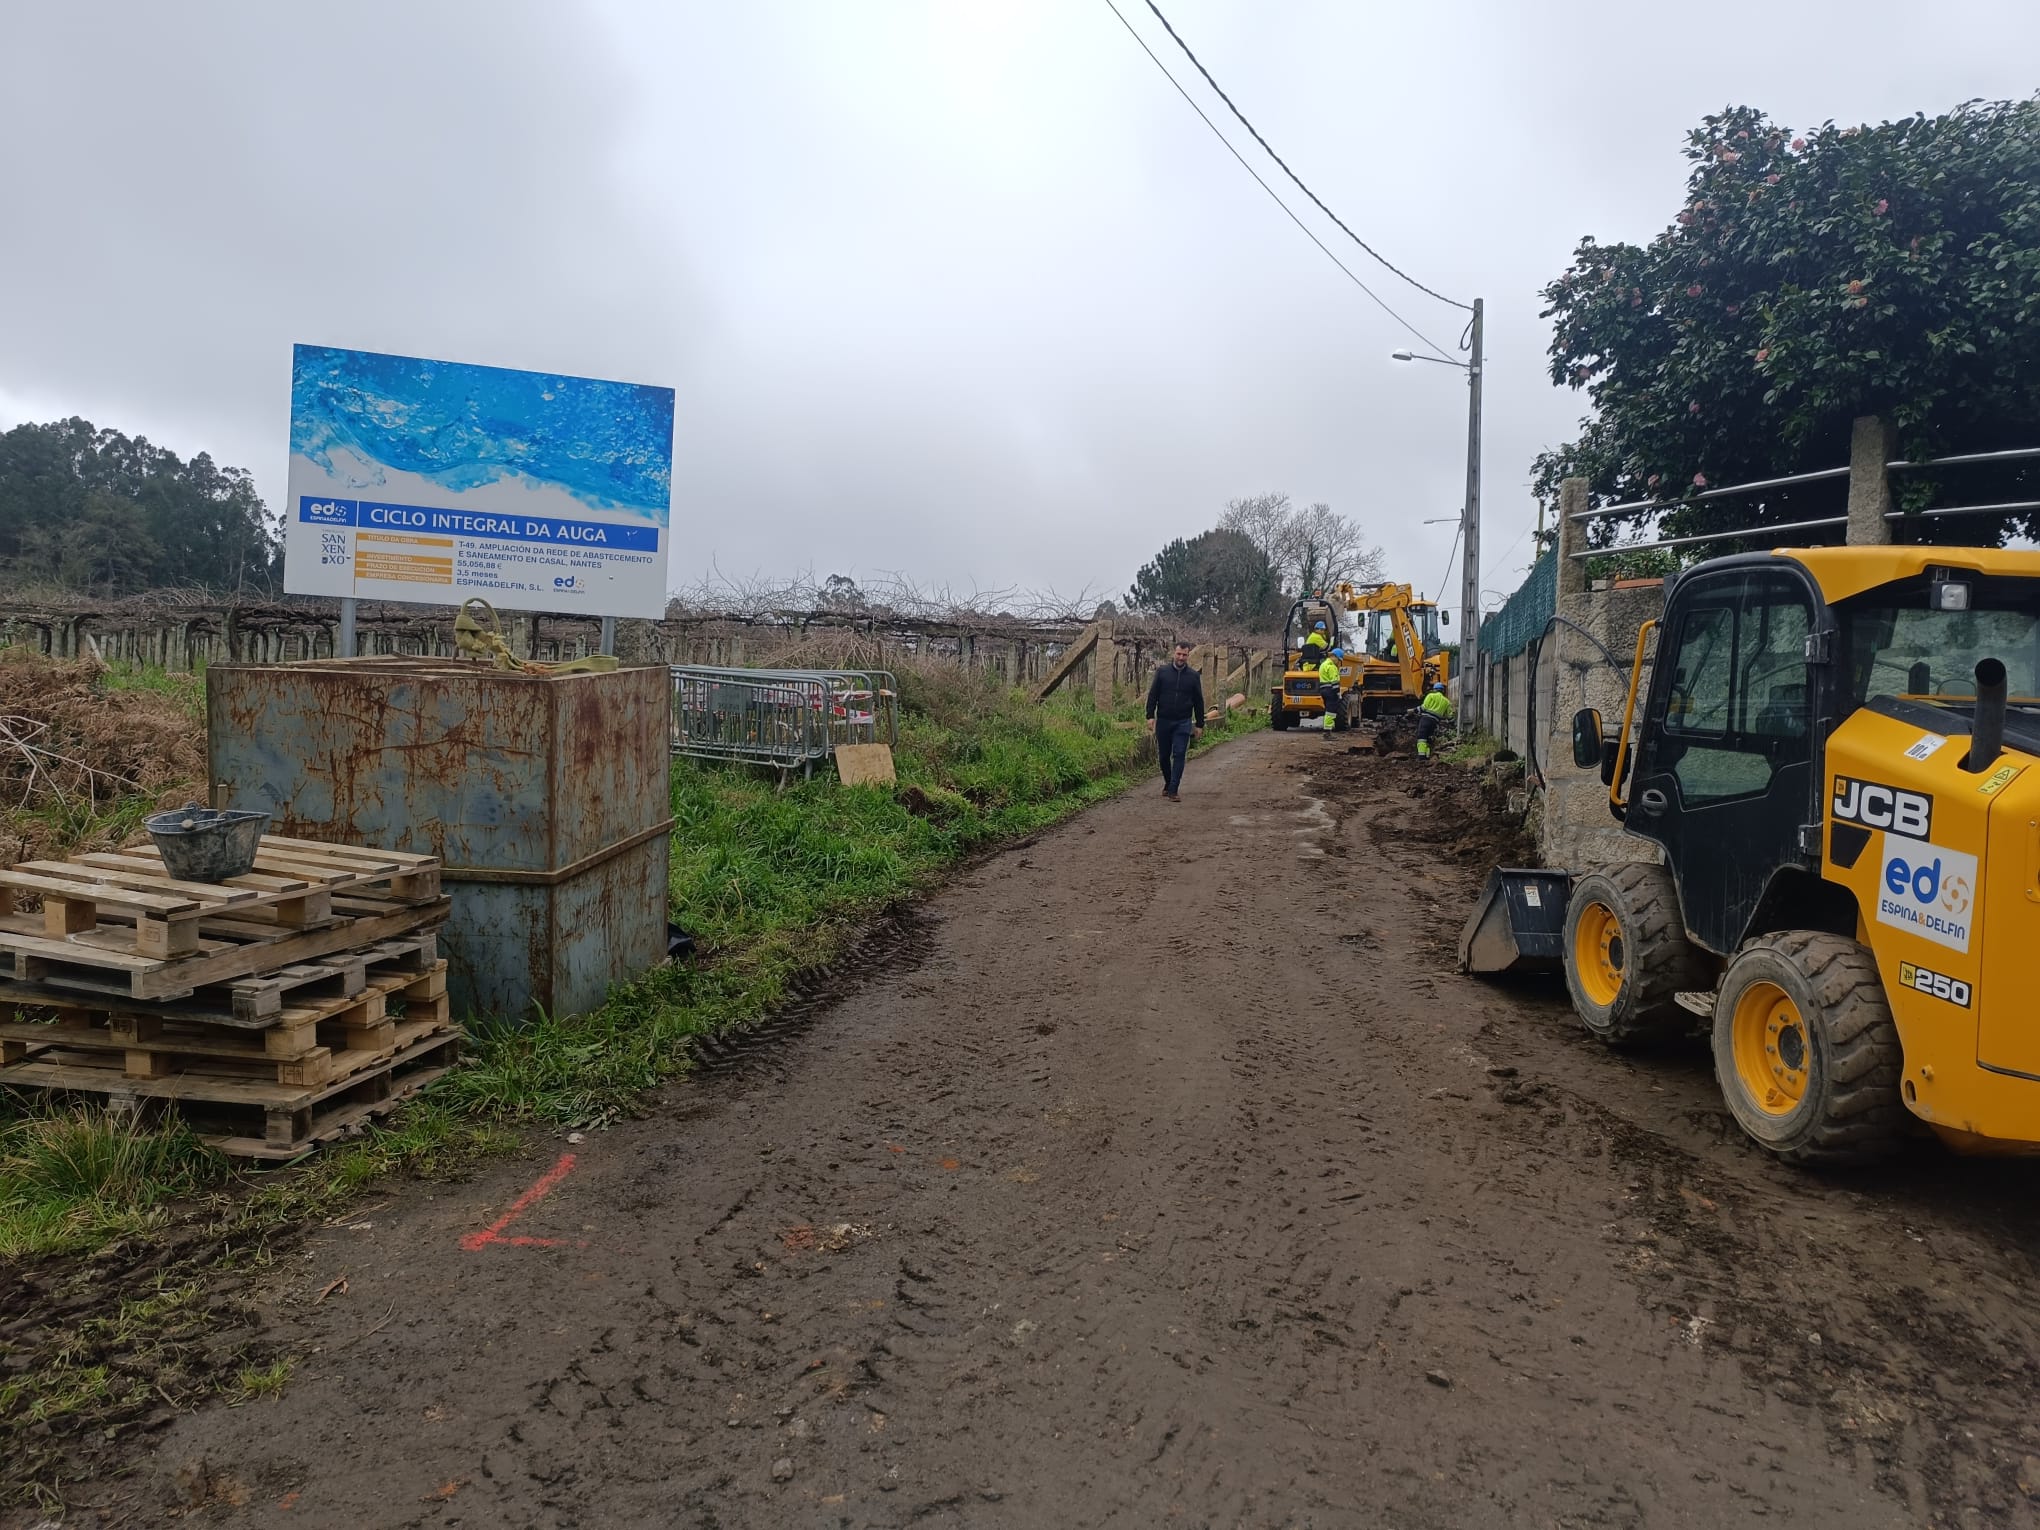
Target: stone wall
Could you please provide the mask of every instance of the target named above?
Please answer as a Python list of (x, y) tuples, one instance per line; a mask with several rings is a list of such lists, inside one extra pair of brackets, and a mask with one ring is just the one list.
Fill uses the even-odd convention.
[[(1664, 582), (1649, 581), (1597, 590), (1587, 587), (1583, 561), (1561, 558), (1556, 623), (1537, 649), (1536, 761), (1543, 780), (1542, 849), (1547, 864), (1578, 871), (1623, 861), (1659, 861), (1658, 846), (1625, 833), (1610, 811), (1608, 793), (1597, 768), (1581, 770), (1571, 763), (1571, 721), (1580, 707), (1598, 708), (1608, 729), (1620, 726), (1638, 633), (1644, 623), (1663, 615)], [(1585, 508), (1586, 496), (1581, 483), (1576, 507), (1562, 497), (1562, 508)], [(1643, 680), (1648, 683), (1650, 654), (1647, 650)], [(1566, 533), (1560, 532), (1561, 553), (1568, 550)], [(1563, 528), (1579, 524), (1562, 519)]]
[[(1529, 761), (1528, 782), (1534, 790), (1541, 783), (1541, 847), (1546, 865), (1581, 871), (1618, 861), (1662, 859), (1655, 844), (1626, 834), (1608, 810), (1608, 794), (1597, 769), (1577, 770), (1570, 759), (1571, 716), (1581, 707), (1597, 707), (1609, 732), (1620, 726), (1638, 633), (1644, 622), (1663, 615), (1664, 589), (1661, 581), (1636, 581), (1596, 590), (1586, 583), (1586, 524), (1573, 518), (1591, 505), (1586, 482), (1568, 479), (1561, 492), (1554, 616), (1542, 637), (1485, 672), (1483, 698), (1495, 733)], [(1850, 545), (1884, 545), (1893, 539), (1888, 465), (1898, 454), (1889, 424), (1874, 417), (1854, 422), (1845, 536)], [(1654, 651), (1644, 657), (1646, 687)]]
[(1528, 781), (1542, 790), (1537, 815), (1544, 864), (1579, 871), (1624, 860), (1658, 860), (1657, 846), (1625, 834), (1609, 810), (1607, 790), (1595, 769), (1579, 770), (1571, 762), (1571, 719), (1579, 707), (1598, 707), (1610, 728), (1620, 723), (1638, 631), (1644, 622), (1662, 614), (1664, 593), (1662, 581), (1639, 581), (1597, 589), (1588, 587), (1584, 562), (1566, 556), (1578, 546), (1579, 526), (1567, 513), (1587, 506), (1583, 485), (1568, 484), (1561, 505), (1559, 558), (1553, 620), (1524, 650), (1486, 667), (1483, 698), (1493, 733), (1528, 762)]

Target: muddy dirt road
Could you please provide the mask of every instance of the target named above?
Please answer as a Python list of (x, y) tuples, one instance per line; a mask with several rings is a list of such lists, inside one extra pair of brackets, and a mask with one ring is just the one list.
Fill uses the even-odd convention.
[[(1475, 815), (1469, 777), (1358, 756), (1315, 736), (1261, 734), (1193, 763), (1180, 806), (1145, 788), (977, 869), (915, 918), (877, 976), (793, 1036), (672, 1092), (653, 1118), (544, 1149), (469, 1186), (419, 1186), (315, 1239), (263, 1295), (271, 1335), (304, 1351), (283, 1399), (178, 1419), (133, 1476), (88, 1495), (135, 1522), (340, 1526), (1619, 1526), (2031, 1524), (2040, 1481), (2033, 1293), (2040, 1175), (1928, 1154), (1874, 1178), (1822, 1182), (1770, 1166), (1730, 1134), (1698, 1046), (1627, 1060), (1589, 1044), (1549, 988), (1501, 990), (1455, 976), (1449, 950), (1480, 862), (1451, 853)], [(346, 1297), (311, 1301), (344, 1273)]]

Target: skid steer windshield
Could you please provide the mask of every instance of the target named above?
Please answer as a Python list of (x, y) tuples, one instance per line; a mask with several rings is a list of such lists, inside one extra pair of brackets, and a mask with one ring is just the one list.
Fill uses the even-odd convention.
[(1853, 705), (1884, 698), (1932, 703), (1967, 715), (1975, 700), (1975, 666), (1981, 658), (1994, 657), (2005, 663), (2013, 716), (2026, 719), (2022, 732), (2040, 731), (2040, 589), (2033, 580), (1980, 578), (1970, 583), (1970, 610), (1946, 611), (1931, 609), (1931, 586), (1925, 578), (1884, 586), (1837, 605), (1844, 674)]

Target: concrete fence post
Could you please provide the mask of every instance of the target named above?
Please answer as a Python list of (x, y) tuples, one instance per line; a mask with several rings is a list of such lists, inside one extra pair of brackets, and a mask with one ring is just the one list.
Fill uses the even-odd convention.
[(1850, 545), (1889, 545), (1894, 539), (1889, 514), (1893, 509), (1887, 464), (1896, 458), (1895, 432), (1889, 423), (1878, 416), (1865, 416), (1853, 421), (1848, 485), (1846, 541)]
[(1587, 479), (1570, 477), (1561, 483), (1557, 531), (1556, 558), (1557, 594), (1560, 599), (1568, 595), (1585, 593), (1588, 585), (1585, 560), (1571, 556), (1587, 547), (1586, 523), (1575, 519), (1576, 515), (1591, 508)]

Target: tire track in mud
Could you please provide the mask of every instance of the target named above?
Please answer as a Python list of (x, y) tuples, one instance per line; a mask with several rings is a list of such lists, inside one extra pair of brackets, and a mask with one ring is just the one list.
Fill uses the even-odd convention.
[[(1627, 1059), (1590, 1048), (1548, 990), (1480, 986), (1454, 973), (1449, 952), (1476, 873), (1500, 841), (1459, 776), (1268, 733), (1194, 761), (1181, 806), (1140, 790), (971, 870), (882, 939), (849, 992), (821, 992), (641, 1120), (589, 1137), (575, 1171), (530, 1217), (558, 1248), (460, 1253), (459, 1237), (501, 1214), (543, 1162), (457, 1190), (420, 1186), (366, 1230), (327, 1231), (264, 1295), (270, 1339), (299, 1349), (299, 1377), (277, 1404), (180, 1418), (135, 1478), (93, 1498), (155, 1509), (195, 1461), (245, 1490), (195, 1517), (214, 1525), (295, 1524), (570, 1526), (1497, 1525), (1720, 1526), (1768, 1512), (1802, 1526), (2031, 1521), (2014, 1454), (2025, 1417), (2030, 1223), (1935, 1163), (1888, 1188), (1804, 1180), (1756, 1160), (1723, 1131), (1691, 1058)], [(346, 1269), (353, 1308), (309, 1297)]]

